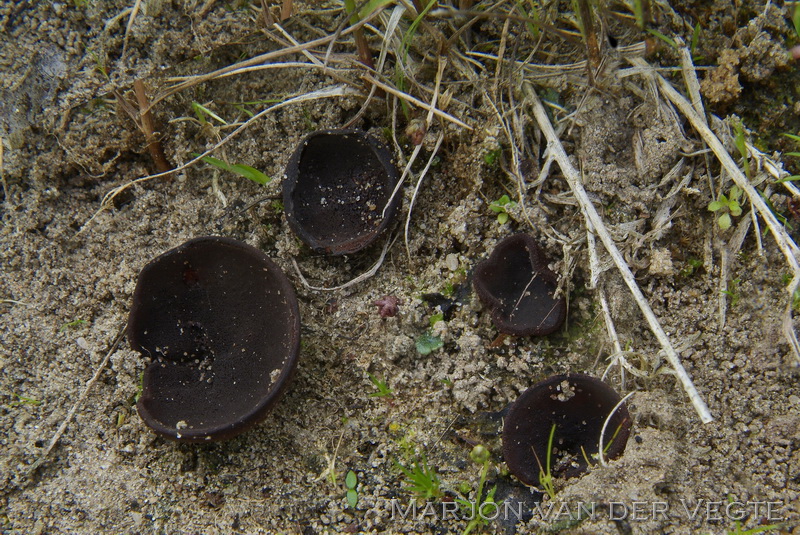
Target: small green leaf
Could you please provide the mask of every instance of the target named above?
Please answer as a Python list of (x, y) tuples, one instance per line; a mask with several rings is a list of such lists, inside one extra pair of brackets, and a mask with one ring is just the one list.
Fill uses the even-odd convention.
[(721, 209), (726, 206), (727, 206), (727, 203), (723, 203), (722, 201), (713, 201), (709, 203), (708, 208), (709, 211), (715, 212)]
[(357, 477), (354, 471), (350, 470), (347, 474), (345, 480), (345, 484), (348, 489), (355, 489), (357, 484)]
[[(791, 139), (799, 143), (800, 143), (800, 136), (792, 134), (784, 133), (782, 135)], [(800, 4), (797, 5), (800, 6)]]
[(731, 214), (725, 213), (718, 218), (718, 224), (721, 230), (726, 230), (730, 228), (732, 223), (730, 215)]
[(792, 175), (790, 176), (784, 177), (776, 181), (778, 183), (794, 181), (800, 181), (800, 175)]
[(80, 319), (62, 324), (60, 328), (59, 327), (59, 332), (63, 332), (69, 328), (79, 327), (77, 326), (83, 325), (89, 323), (85, 320)]
[(800, 157), (800, 152), (787, 152), (789, 153), (785, 153), (785, 155), (790, 156), (796, 157)]
[(742, 209), (738, 202), (734, 201), (732, 201), (729, 206), (730, 214), (737, 217), (741, 215), (742, 213)]
[(731, 189), (729, 194), (730, 198), (730, 202), (734, 202), (741, 198), (743, 192), (742, 191), (738, 186), (733, 186)]
[(418, 338), (416, 342), (416, 350), (422, 355), (428, 355), (434, 351), (443, 347), (443, 342), (441, 338), (428, 334), (424, 334)]
[(224, 125), (229, 124), (223, 119), (209, 109), (202, 105), (196, 102), (192, 102), (192, 107), (199, 121), (203, 124), (207, 124), (207, 121), (205, 119), (205, 114), (212, 118), (218, 121)]
[[(269, 183), (272, 179), (260, 171), (252, 167), (242, 164), (230, 164), (222, 160), (209, 156), (203, 156), (201, 160), (222, 170), (232, 172), (262, 185)], [(191, 155), (197, 157), (201, 155), (194, 153)]]
[(431, 316), (430, 321), (430, 326), (432, 327), (438, 322), (443, 320), (443, 313), (439, 313)]
[(503, 212), (498, 214), (497, 220), (500, 224), (504, 224), (508, 221), (509, 217), (508, 213)]
[(347, 501), (350, 508), (355, 509), (358, 503), (358, 495), (357, 491), (353, 489), (349, 489), (347, 492)]

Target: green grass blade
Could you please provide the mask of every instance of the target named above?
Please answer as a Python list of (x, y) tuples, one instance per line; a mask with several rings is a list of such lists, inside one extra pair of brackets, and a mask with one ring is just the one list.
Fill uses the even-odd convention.
[(651, 29), (647, 29), (646, 31), (664, 42), (672, 48), (676, 50), (679, 48), (675, 40), (656, 30)]
[[(209, 156), (203, 156), (201, 160), (222, 170), (232, 172), (259, 184), (264, 185), (268, 183), (273, 179), (255, 168), (242, 164), (230, 164), (222, 160)], [(199, 154), (193, 153), (194, 158), (200, 156)]]

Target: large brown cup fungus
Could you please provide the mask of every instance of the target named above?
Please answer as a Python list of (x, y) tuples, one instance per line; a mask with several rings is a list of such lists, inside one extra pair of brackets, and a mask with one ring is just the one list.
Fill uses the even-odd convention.
[[(598, 379), (584, 374), (555, 375), (538, 383), (524, 392), (511, 406), (505, 419), (502, 437), (504, 457), (510, 471), (526, 485), (538, 485), (540, 473), (546, 473), (548, 457), (552, 477), (575, 477), (587, 469), (587, 458), (593, 463), (599, 463), (598, 455), (601, 432), (605, 423), (621, 398), (610, 386)], [(631, 430), (631, 419), (626, 406), (622, 404), (614, 412), (609, 421), (603, 438), (604, 459), (618, 458), (624, 451)], [(551, 431), (554, 437), (550, 442)], [(552, 448), (548, 454), (549, 443)]]
[(196, 442), (225, 439), (239, 434), (262, 420), (286, 388), (295, 370), (299, 351), (300, 317), (293, 287), (278, 266), (257, 249), (233, 239), (221, 237), (201, 237), (189, 241), (159, 256), (144, 267), (138, 278), (128, 323), (127, 334), (132, 348), (153, 360), (144, 371), (142, 392), (136, 407), (144, 422), (160, 435), (177, 441)]
[(283, 184), (283, 196), (286, 215), (291, 230), (316, 252), (338, 255), (353, 253), (371, 244), (395, 217), (400, 194), (393, 195), (399, 176), (389, 151), (379, 140), (358, 130), (323, 130), (311, 134), (302, 140), (288, 163)]
[(558, 284), (557, 277), (548, 267), (546, 257), (533, 237), (527, 234), (516, 234), (506, 238), (497, 245), (489, 257), (476, 266), (473, 283), (479, 298), (491, 311), (493, 322), (500, 332), (517, 336), (544, 335), (552, 333), (561, 327), (566, 317), (566, 303), (564, 297), (554, 297)]

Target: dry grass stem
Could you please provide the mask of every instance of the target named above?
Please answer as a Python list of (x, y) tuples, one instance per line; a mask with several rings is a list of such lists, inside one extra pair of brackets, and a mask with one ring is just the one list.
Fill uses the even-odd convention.
[(126, 53), (129, 36), (131, 30), (134, 22), (139, 12), (143, 0), (136, 0), (132, 8), (131, 9), (129, 18), (126, 27), (123, 39), (123, 45), (122, 52), (120, 58), (122, 60), (124, 60)]
[(384, 83), (378, 80), (369, 74), (365, 74), (363, 78), (367, 81), (375, 85), (379, 88), (407, 102), (415, 105), (425, 110), (430, 112), (439, 117), (468, 130), (473, 130), (473, 128), (459, 119), (428, 104), (410, 95)]
[(523, 89), (532, 109), (535, 118), (548, 141), (547, 151), (555, 157), (575, 197), (579, 203), (588, 228), (599, 236), (605, 248), (613, 260), (660, 345), (700, 418), (703, 423), (713, 422), (713, 417), (684, 368), (677, 353), (638, 285), (631, 271), (583, 187), (580, 175), (572, 165), (551, 124), (544, 107), (529, 82), (524, 82)]
[[(431, 166), (436, 156), (444, 138), (444, 130), (439, 135), (435, 146), (428, 160), (417, 181), (409, 206), (404, 229), (404, 239), (406, 251), (409, 261), (411, 260), (411, 255), (409, 247), (409, 232), (411, 217), (416, 199), (423, 180)], [(440, 93), (442, 75), (446, 66), (447, 62), (443, 56), (439, 56), (435, 87), (432, 101), (425, 121), (426, 131), (430, 130)], [(415, 149), (415, 154), (419, 153), (418, 149), (423, 145), (419, 144)], [(406, 172), (410, 172), (411, 160), (406, 168)], [(396, 193), (396, 189), (392, 196)]]
[[(783, 324), (784, 334), (791, 347), (796, 360), (800, 365), (800, 345), (792, 321), (792, 298), (800, 283), (800, 265), (798, 261), (800, 250), (781, 223), (777, 219), (760, 194), (750, 182), (721, 142), (707, 125), (703, 117), (699, 116), (690, 102), (684, 97), (665, 79), (655, 71), (650, 71), (648, 75), (654, 77), (663, 94), (672, 102), (689, 121), (704, 141), (710, 147), (725, 170), (739, 188), (744, 192), (752, 206), (766, 223), (769, 229), (792, 271), (792, 279), (787, 288), (788, 295)], [(630, 58), (632, 64), (644, 67), (649, 67), (646, 61), (640, 58)]]
[(295, 259), (292, 257), (292, 263), (299, 278), (304, 287), (311, 290), (320, 291), (334, 291), (344, 289), (364, 281), (375, 275), (380, 268), (384, 261), (389, 248), (394, 241), (394, 237), (390, 236), (385, 243), (380, 256), (376, 263), (366, 272), (343, 284), (331, 288), (326, 287), (312, 286), (307, 280), (300, 269)]
[(361, 95), (358, 91), (343, 85), (337, 85), (294, 97), (273, 105), (263, 110), (249, 119), (209, 149), (186, 163), (175, 168), (168, 172), (162, 172), (134, 179), (114, 188), (104, 196), (100, 207), (84, 225), (78, 233), (82, 233), (97, 216), (109, 207), (117, 196), (134, 185), (158, 178), (187, 169), (227, 143), (253, 123), (269, 113), (288, 106), (316, 99)]

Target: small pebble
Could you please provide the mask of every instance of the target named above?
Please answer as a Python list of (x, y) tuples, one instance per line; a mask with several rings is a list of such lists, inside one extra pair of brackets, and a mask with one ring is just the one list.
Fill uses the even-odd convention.
[(445, 261), (446, 267), (451, 271), (455, 271), (459, 268), (459, 264), (458, 255), (454, 254), (455, 253), (451, 253), (446, 256)]

